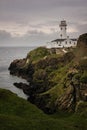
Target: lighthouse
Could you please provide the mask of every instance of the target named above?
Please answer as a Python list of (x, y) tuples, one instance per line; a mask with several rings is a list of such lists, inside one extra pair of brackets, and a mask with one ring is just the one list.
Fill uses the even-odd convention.
[(67, 25), (65, 20), (61, 21), (59, 26), (60, 28), (60, 35), (61, 39), (66, 39), (67, 37), (66, 31), (67, 29)]
[(58, 39), (56, 39), (50, 42), (48, 42), (47, 47), (47, 48), (51, 48), (55, 49), (59, 48), (63, 48), (76, 47), (77, 45), (77, 38), (69, 38), (69, 36), (67, 36), (67, 24), (65, 20), (62, 20), (59, 25), (60, 29), (60, 33), (58, 34), (60, 34)]

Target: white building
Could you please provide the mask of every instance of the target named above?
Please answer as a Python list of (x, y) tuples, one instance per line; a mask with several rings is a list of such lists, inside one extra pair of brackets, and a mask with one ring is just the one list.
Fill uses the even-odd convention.
[(76, 38), (72, 39), (69, 38), (69, 35), (68, 37), (66, 32), (67, 30), (67, 25), (65, 19), (63, 22), (62, 20), (59, 26), (60, 28), (60, 38), (47, 43), (47, 48), (61, 48), (66, 47), (64, 48), (72, 47), (76, 47), (77, 43), (77, 39)]

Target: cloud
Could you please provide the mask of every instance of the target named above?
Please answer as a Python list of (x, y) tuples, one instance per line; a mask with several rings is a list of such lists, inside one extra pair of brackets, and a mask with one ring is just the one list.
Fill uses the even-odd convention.
[(7, 40), (11, 39), (11, 34), (9, 33), (4, 30), (0, 30), (0, 41)]
[(40, 33), (49, 34), (50, 34), (57, 31), (58, 30), (57, 26), (58, 22), (57, 25), (55, 21), (55, 25), (52, 20), (52, 22), (50, 21), (47, 22), (40, 23), (36, 23), (32, 24), (34, 23), (28, 24), (30, 23), (26, 24), (22, 24), (10, 22), (9, 24), (9, 22), (5, 23), (6, 22), (0, 22), (0, 29), (3, 30), (4, 30), (9, 33), (14, 37), (21, 37), (27, 33), (31, 35), (31, 34), (35, 34), (36, 35), (38, 31), (38, 33), (38, 35), (40, 31)]
[(28, 21), (31, 22), (36, 22), (40, 21), (39, 22), (55, 18), (56, 19), (63, 18), (64, 16), (64, 18), (68, 17), (70, 19), (72, 16), (72, 19), (76, 17), (76, 21), (78, 17), (83, 17), (84, 13), (84, 11), (87, 12), (86, 9), (87, 5), (87, 1), (85, 0), (13, 0), (15, 1), (11, 0), (0, 0), (0, 16), (2, 20), (13, 21), (20, 22), (18, 23), (22, 22), (27, 23)]
[(21, 37), (16, 36), (18, 37), (14, 36), (16, 37), (14, 37), (9, 33), (5, 31), (0, 31), (0, 46), (39, 46), (46, 45), (47, 42), (52, 40), (56, 38), (58, 34), (56, 33), (46, 34), (40, 31), (34, 30), (33, 31), (29, 31), (24, 35)]
[[(56, 38), (58, 38), (59, 30), (59, 25), (60, 21), (64, 19), (67, 21), (68, 27), (68, 31), (67, 31), (70, 36), (77, 37), (81, 34), (85, 32), (87, 32), (86, 29), (87, 31), (87, 0), (0, 0), (0, 41), (3, 41), (7, 46), (7, 44), (14, 45), (20, 44), (21, 45), (25, 44), (29, 45), (34, 44), (40, 45), (42, 42), (44, 43), (48, 41), (50, 41)], [(10, 42), (5, 43), (6, 40), (4, 39), (6, 39)]]

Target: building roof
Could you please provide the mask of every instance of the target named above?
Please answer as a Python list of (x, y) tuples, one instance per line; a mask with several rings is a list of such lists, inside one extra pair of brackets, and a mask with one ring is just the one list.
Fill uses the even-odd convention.
[[(56, 39), (50, 42), (62, 42), (68, 39)], [(76, 41), (78, 40), (75, 38), (69, 40)]]
[(76, 41), (78, 40), (75, 38), (69, 40)]
[(61, 22), (59, 26), (61, 27), (62, 26), (67, 26), (66, 21), (64, 20), (62, 21)]
[(56, 39), (52, 41), (50, 42), (53, 42), (64, 41), (67, 39)]

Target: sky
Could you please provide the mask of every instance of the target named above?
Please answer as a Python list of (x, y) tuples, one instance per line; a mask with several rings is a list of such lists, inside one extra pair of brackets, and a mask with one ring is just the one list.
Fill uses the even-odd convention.
[(53, 40), (59, 38), (59, 24), (61, 20), (66, 20), (67, 22), (67, 35), (68, 35), (72, 38), (78, 38), (79, 36), (80, 35), (87, 32), (87, 0), (0, 0), (0, 46), (37, 46), (44, 45), (48, 42)]

